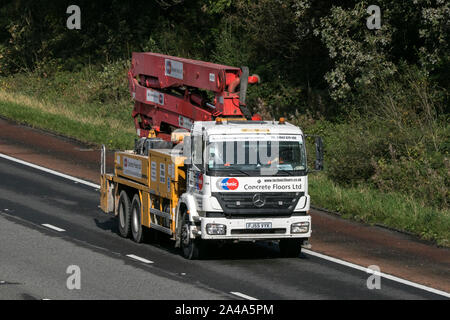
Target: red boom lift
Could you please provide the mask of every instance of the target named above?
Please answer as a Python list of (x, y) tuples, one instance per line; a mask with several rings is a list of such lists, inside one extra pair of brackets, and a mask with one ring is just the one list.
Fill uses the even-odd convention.
[[(190, 129), (193, 121), (206, 121), (213, 120), (217, 117), (241, 119), (262, 120), (258, 115), (252, 116), (246, 106), (246, 92), (248, 83), (252, 84), (260, 82), (258, 75), (249, 76), (248, 67), (239, 68), (154, 53), (146, 52), (144, 53), (133, 53), (131, 67), (128, 73), (130, 92), (135, 102), (132, 115), (134, 120), (138, 136), (143, 137), (157, 137), (169, 141), (174, 130), (179, 128)], [(208, 99), (208, 92), (212, 92), (215, 97)]]

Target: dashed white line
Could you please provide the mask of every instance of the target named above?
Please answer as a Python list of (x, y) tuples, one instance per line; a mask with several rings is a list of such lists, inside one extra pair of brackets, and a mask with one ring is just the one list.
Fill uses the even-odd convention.
[(51, 225), (52, 224), (43, 224), (41, 225), (50, 229), (52, 229), (59, 232), (63, 232), (67, 230)]
[(258, 299), (247, 295), (239, 292), (229, 292), (232, 294), (238, 296), (247, 300), (258, 300)]
[[(433, 293), (439, 295), (450, 298), (450, 293), (439, 290), (429, 287), (410, 281), (400, 278), (381, 272), (380, 271), (379, 275), (384, 278), (400, 283)], [(307, 249), (303, 249), (302, 252), (307, 254), (342, 265), (362, 271), (368, 273), (374, 273), (371, 269), (354, 264), (340, 259), (335, 258), (319, 253)]]
[(72, 176), (55, 171), (47, 168), (30, 163), (4, 154), (0, 153), (0, 157), (20, 164), (52, 174), (60, 177), (74, 181), (75, 183), (79, 183), (98, 189), (100, 189), (100, 185), (95, 184)]
[(127, 256), (127, 257), (143, 262), (143, 263), (150, 264), (154, 263), (154, 262), (141, 257), (137, 256), (133, 254), (129, 254), (125, 256)]

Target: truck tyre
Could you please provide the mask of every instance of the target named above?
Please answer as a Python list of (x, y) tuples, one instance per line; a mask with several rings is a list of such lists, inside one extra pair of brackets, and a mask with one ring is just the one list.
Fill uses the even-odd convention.
[(189, 235), (189, 226), (190, 224), (188, 215), (185, 212), (183, 219), (181, 229), (181, 248), (183, 256), (187, 259), (191, 260), (195, 260), (200, 258), (201, 248), (201, 244), (199, 239), (191, 239)]
[(300, 255), (301, 251), (301, 246), (304, 240), (300, 239), (281, 239), (279, 242), (279, 246), (280, 252), (282, 257), (291, 258), (297, 257)]
[(128, 238), (130, 235), (131, 229), (130, 231), (131, 216), (130, 212), (131, 208), (130, 200), (126, 192), (123, 190), (120, 194), (119, 200), (118, 215), (118, 227), (120, 235), (125, 238)]
[(144, 232), (143, 227), (141, 221), (141, 202), (138, 194), (135, 194), (132, 201), (131, 206), (131, 231), (132, 237), (135, 242), (140, 243), (144, 241)]

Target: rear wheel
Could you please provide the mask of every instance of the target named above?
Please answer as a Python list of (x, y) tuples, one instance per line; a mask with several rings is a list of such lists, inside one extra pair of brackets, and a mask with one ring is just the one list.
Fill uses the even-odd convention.
[(279, 244), (280, 252), (283, 257), (291, 257), (289, 258), (297, 257), (300, 255), (301, 251), (301, 247), (303, 243), (303, 239), (280, 239)]
[(131, 206), (131, 231), (132, 237), (135, 242), (140, 243), (144, 241), (144, 232), (143, 227), (141, 221), (141, 204), (140, 199), (138, 194), (135, 194), (132, 201)]
[(192, 260), (199, 259), (201, 256), (201, 239), (190, 239), (190, 227), (189, 218), (187, 214), (185, 214), (182, 222), (181, 231), (181, 248), (183, 256), (187, 259)]
[(131, 206), (129, 197), (125, 191), (121, 191), (119, 199), (118, 218), (118, 226), (119, 232), (121, 236), (126, 238), (130, 236), (130, 221), (131, 223), (130, 212)]

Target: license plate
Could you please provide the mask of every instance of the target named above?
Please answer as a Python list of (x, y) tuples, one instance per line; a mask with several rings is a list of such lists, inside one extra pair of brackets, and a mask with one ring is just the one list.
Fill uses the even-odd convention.
[(268, 229), (272, 228), (272, 223), (270, 222), (250, 222), (252, 223), (247, 223), (246, 226), (247, 229)]

